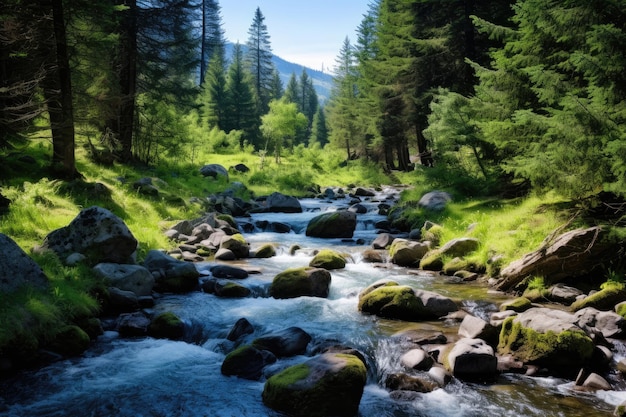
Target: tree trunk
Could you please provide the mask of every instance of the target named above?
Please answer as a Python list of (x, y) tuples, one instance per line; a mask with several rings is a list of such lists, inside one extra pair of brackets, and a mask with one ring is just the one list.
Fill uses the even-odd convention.
[(47, 102), (53, 141), (53, 150), (52, 167), (56, 174), (63, 178), (70, 179), (77, 177), (75, 165), (75, 139), (72, 97), (71, 78), (67, 46), (62, 0), (51, 0), (48, 5), (52, 13), (52, 28), (54, 35), (54, 62), (46, 75), (44, 83), (44, 94)]
[(433, 160), (431, 151), (428, 149), (427, 140), (423, 134), (422, 131), (418, 125), (415, 126), (418, 154), (420, 158), (420, 162), (423, 166), (432, 167), (434, 162)]
[(202, 10), (202, 16), (201, 39), (201, 48), (200, 71), (200, 85), (204, 84), (207, 67), (207, 45), (206, 39), (207, 33), (207, 24), (206, 7), (207, 9), (206, 0), (202, 0), (201, 4)]
[(118, 72), (119, 96), (119, 102), (115, 118), (108, 121), (107, 125), (115, 135), (120, 144), (119, 157), (124, 162), (132, 161), (132, 143), (134, 128), (134, 120), (136, 103), (137, 77), (137, 9), (136, 0), (118, 0), (117, 4), (128, 7), (122, 12), (123, 16), (119, 26), (120, 39), (118, 56), (114, 66)]

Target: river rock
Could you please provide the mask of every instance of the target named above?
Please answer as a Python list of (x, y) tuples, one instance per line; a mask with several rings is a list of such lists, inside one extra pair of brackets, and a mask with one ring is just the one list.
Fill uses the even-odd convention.
[(254, 251), (253, 257), (256, 258), (269, 258), (273, 257), (277, 254), (275, 245), (268, 243), (262, 245)]
[(352, 205), (348, 208), (348, 210), (357, 214), (366, 214), (367, 212), (367, 206), (366, 208), (363, 204), (357, 203)]
[(227, 265), (215, 265), (210, 268), (211, 275), (216, 278), (241, 279), (248, 278), (249, 274), (246, 270), (238, 267)]
[(526, 255), (521, 259), (514, 261), (500, 271), (500, 279), (495, 286), (498, 290), (506, 291), (514, 288), (526, 278), (532, 276), (540, 276), (544, 278), (546, 284), (550, 285), (571, 278), (584, 276), (596, 270), (600, 270), (609, 260), (618, 258), (620, 246), (610, 241), (607, 231), (598, 226), (585, 229), (578, 229), (567, 232), (544, 242), (539, 249)]
[(385, 386), (392, 391), (409, 391), (423, 393), (431, 392), (441, 387), (437, 382), (432, 380), (429, 376), (419, 375), (410, 375), (403, 373), (391, 373), (385, 380)]
[(146, 296), (151, 295), (155, 280), (153, 276), (147, 268), (139, 265), (121, 264), (105, 263), (101, 263), (96, 265), (93, 269), (97, 276), (107, 281), (109, 285), (120, 289), (134, 292), (138, 296)]
[(107, 308), (114, 312), (130, 312), (135, 311), (139, 309), (139, 299), (137, 295), (132, 291), (122, 290), (118, 288), (114, 287), (108, 287), (107, 291), (108, 293), (107, 301), (108, 303)]
[(475, 251), (479, 248), (480, 244), (479, 240), (474, 238), (459, 238), (455, 239), (452, 239), (442, 246), (439, 250), (442, 254), (451, 257), (463, 257)]
[(248, 296), (252, 293), (250, 289), (240, 284), (230, 281), (217, 281), (214, 287), (214, 291), (217, 296), (225, 298), (243, 298)]
[(521, 362), (547, 368), (569, 376), (573, 369), (578, 369), (590, 360), (594, 351), (594, 343), (588, 334), (589, 329), (583, 329), (578, 325), (579, 319), (573, 314), (559, 310), (538, 307), (530, 309), (504, 321), (500, 335), (500, 342), (498, 346), (498, 355), (503, 356), (510, 355)]
[(51, 350), (64, 356), (77, 356), (83, 353), (90, 345), (90, 338), (88, 334), (78, 326), (72, 325), (68, 325), (61, 328), (56, 334), (51, 342), (49, 347)]
[(171, 312), (166, 312), (161, 314), (160, 314), (152, 319), (148, 327), (148, 335), (155, 338), (175, 340), (179, 340), (183, 338), (185, 333), (185, 324), (178, 316)]
[(6, 235), (0, 233), (0, 293), (11, 293), (26, 286), (31, 286), (37, 289), (46, 289), (48, 286), (48, 278), (38, 264), (31, 259), (11, 238)]
[(621, 286), (609, 286), (604, 288), (585, 297), (577, 299), (569, 308), (573, 311), (577, 311), (586, 308), (592, 307), (601, 310), (613, 310), (616, 305), (626, 299), (626, 289)]
[(198, 286), (198, 279), (200, 275), (194, 264), (180, 261), (160, 251), (152, 250), (148, 252), (144, 261), (144, 266), (152, 273), (155, 278), (155, 289), (162, 292), (167, 292), (182, 293), (192, 291)]
[(79, 253), (85, 255), (89, 263), (94, 265), (100, 263), (133, 263), (132, 257), (137, 247), (137, 241), (124, 222), (110, 211), (100, 207), (94, 206), (83, 210), (72, 221), (69, 225), (53, 231), (47, 235), (41, 246), (34, 249), (38, 251), (51, 250), (57, 254), (61, 260), (65, 260), (70, 254)]
[(266, 198), (264, 212), (281, 213), (301, 213), (302, 209), (301, 205), (297, 198), (290, 196), (285, 195), (278, 192), (274, 192)]
[(223, 248), (219, 248), (221, 249), (218, 249), (214, 256), (215, 261), (216, 260), (225, 261), (232, 261), (237, 260), (237, 257), (231, 250)]
[(326, 353), (315, 357), (302, 364), (290, 367), (268, 379), (264, 387), (262, 398), (265, 405), (272, 409), (291, 415), (314, 417), (325, 417), (329, 416), (346, 417), (356, 416), (367, 378), (367, 372), (364, 363), (355, 355)]
[(346, 258), (341, 254), (333, 250), (327, 249), (323, 249), (318, 252), (309, 263), (309, 267), (328, 269), (326, 270), (342, 269), (346, 266)]
[(578, 289), (573, 287), (567, 286), (561, 283), (559, 283), (554, 285), (549, 288), (546, 295), (549, 300), (552, 301), (569, 305), (576, 301), (579, 296), (583, 295), (583, 292)]
[(305, 353), (306, 349), (312, 338), (307, 332), (298, 327), (291, 327), (258, 338), (253, 341), (252, 345), (260, 350), (266, 350), (271, 352), (277, 357), (289, 357)]
[(388, 233), (381, 233), (376, 237), (372, 243), (372, 248), (375, 249), (386, 249), (394, 242), (395, 238), (395, 237)]
[(236, 235), (226, 236), (221, 240), (219, 249), (226, 249), (232, 251), (236, 258), (240, 259), (249, 257), (250, 248), (249, 244), (241, 234), (234, 234)]
[(146, 336), (147, 334), (150, 323), (150, 319), (142, 312), (131, 313), (123, 314), (118, 317), (116, 328), (120, 335), (124, 337), (129, 337)]
[(221, 374), (228, 376), (235, 376), (250, 380), (258, 380), (262, 375), (263, 368), (268, 365), (276, 362), (276, 357), (270, 352), (266, 350), (261, 350), (249, 345), (244, 345), (229, 353), (225, 358), (221, 367)]
[(228, 182), (229, 176), (228, 172), (225, 167), (219, 164), (207, 164), (200, 168), (200, 173), (205, 177), (211, 177), (216, 179), (220, 176), (224, 177)]
[(464, 338), (471, 339), (481, 339), (487, 342), (490, 346), (494, 347), (497, 346), (499, 335), (499, 329), (493, 326), (488, 322), (478, 317), (468, 314), (467, 314), (462, 321), (458, 331), (458, 335)]
[(490, 380), (496, 377), (498, 373), (498, 362), (492, 347), (487, 344), (484, 340), (478, 339), (462, 338), (444, 351), (442, 362), (447, 369), (456, 377), (463, 380)]
[(432, 191), (422, 196), (418, 202), (418, 206), (427, 210), (432, 211), (443, 211), (449, 202), (452, 201), (452, 197), (449, 193), (440, 191)]
[(385, 257), (385, 251), (381, 250), (369, 249), (367, 249), (362, 252), (362, 261), (368, 263), (384, 263), (386, 258)]
[(233, 326), (229, 332), (227, 336), (227, 340), (231, 341), (235, 341), (244, 336), (250, 334), (254, 333), (254, 328), (252, 324), (245, 318), (240, 318)]
[(600, 311), (591, 307), (587, 307), (576, 312), (574, 316), (578, 319), (577, 324), (583, 328), (593, 328), (600, 332), (605, 338), (623, 338), (626, 330), (626, 321), (622, 316), (610, 311)]
[(392, 263), (401, 266), (418, 266), (422, 258), (429, 250), (429, 244), (425, 242), (417, 242), (404, 239), (395, 239), (389, 248), (389, 255)]
[(358, 309), (362, 312), (379, 316), (385, 318), (412, 321), (419, 321), (439, 318), (458, 309), (457, 305), (450, 299), (433, 292), (421, 290), (416, 290), (408, 286), (391, 281), (379, 281), (362, 291), (359, 295)]
[(416, 348), (410, 350), (401, 356), (400, 361), (405, 368), (411, 369), (427, 371), (434, 364), (434, 360), (427, 352), (420, 348)]
[(306, 230), (306, 236), (325, 238), (351, 238), (353, 235), (356, 228), (356, 222), (357, 214), (343, 210), (338, 212), (325, 213), (315, 217), (309, 221)]
[(284, 271), (275, 276), (269, 290), (270, 296), (280, 299), (293, 298), (301, 296), (328, 297), (331, 280), (331, 274), (326, 269), (318, 268), (305, 267), (301, 268), (292, 268)]

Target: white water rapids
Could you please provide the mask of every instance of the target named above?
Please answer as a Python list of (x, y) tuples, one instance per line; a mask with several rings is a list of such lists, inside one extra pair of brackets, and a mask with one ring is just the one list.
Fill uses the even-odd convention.
[[(39, 370), (23, 372), (19, 376), (0, 382), (0, 416), (126, 416), (131, 417), (193, 416), (247, 417), (283, 415), (265, 407), (261, 399), (265, 376), (259, 382), (224, 376), (219, 372), (222, 362), (235, 345), (225, 339), (237, 319), (246, 317), (256, 328), (253, 338), (269, 332), (297, 325), (313, 337), (306, 356), (283, 359), (265, 369), (266, 376), (286, 367), (303, 361), (323, 344), (331, 342), (357, 348), (366, 355), (368, 362), (368, 381), (359, 408), (359, 417), (455, 417), (518, 416), (589, 417), (610, 415), (615, 405), (626, 400), (625, 392), (601, 392), (595, 395), (574, 393), (570, 390), (572, 383), (566, 380), (505, 375), (493, 384), (470, 384), (455, 380), (445, 388), (404, 401), (392, 399), (383, 384), (385, 375), (400, 370), (399, 358), (403, 352), (399, 343), (390, 336), (396, 331), (407, 328), (456, 334), (456, 325), (442, 322), (408, 323), (395, 322), (361, 314), (357, 310), (358, 292), (381, 278), (392, 278), (401, 283), (435, 291), (462, 301), (463, 306), (476, 314), (486, 314), (493, 306), (486, 289), (477, 284), (451, 284), (437, 277), (414, 275), (399, 267), (382, 268), (360, 262), (360, 254), (377, 235), (373, 223), (384, 218), (376, 213), (376, 202), (368, 202), (369, 214), (360, 215), (355, 239), (363, 239), (365, 244), (310, 238), (304, 235), (305, 224), (322, 210), (335, 210), (337, 202), (332, 205), (315, 200), (305, 200), (303, 214), (257, 214), (251, 221), (261, 220), (278, 221), (292, 225), (299, 233), (282, 234), (261, 232), (243, 234), (253, 247), (271, 241), (281, 246), (277, 257), (266, 259), (251, 259), (240, 262), (261, 270), (261, 274), (253, 275), (238, 282), (253, 289), (253, 296), (241, 299), (225, 299), (201, 292), (159, 297), (152, 313), (172, 311), (199, 331), (202, 336), (198, 344), (148, 338), (122, 339), (116, 332), (108, 331), (82, 356), (53, 363)], [(276, 274), (286, 268), (308, 265), (314, 249), (329, 247), (353, 254), (352, 261), (343, 270), (331, 271), (332, 283), (328, 299), (309, 297), (283, 300), (267, 297), (267, 288)], [(293, 256), (289, 254), (289, 246), (299, 244), (303, 249)], [(197, 264), (200, 271), (207, 270), (210, 264)]]

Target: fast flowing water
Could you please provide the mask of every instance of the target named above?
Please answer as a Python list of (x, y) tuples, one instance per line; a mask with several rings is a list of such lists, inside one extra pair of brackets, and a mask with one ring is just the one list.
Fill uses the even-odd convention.
[[(324, 344), (334, 343), (357, 348), (366, 355), (368, 362), (368, 380), (359, 408), (359, 417), (395, 417), (418, 416), (428, 417), (521, 416), (590, 417), (610, 415), (616, 405), (626, 400), (626, 393), (616, 391), (585, 394), (572, 392), (572, 382), (554, 378), (533, 378), (516, 375), (503, 375), (496, 382), (488, 384), (471, 384), (455, 380), (445, 388), (404, 401), (393, 399), (384, 387), (385, 375), (402, 370), (399, 361), (403, 348), (393, 334), (401, 330), (416, 329), (426, 333), (440, 331), (453, 337), (459, 324), (440, 322), (412, 323), (384, 320), (357, 312), (358, 292), (381, 278), (392, 278), (400, 283), (438, 292), (457, 300), (470, 312), (485, 316), (494, 309), (494, 299), (481, 284), (454, 284), (439, 277), (409, 274), (406, 269), (395, 267), (383, 268), (361, 262), (360, 252), (377, 236), (373, 223), (384, 218), (377, 214), (375, 199), (367, 203), (369, 213), (360, 215), (354, 241), (308, 238), (304, 234), (307, 222), (322, 211), (334, 210), (347, 204), (342, 200), (330, 204), (316, 200), (303, 200), (304, 213), (298, 214), (259, 214), (245, 221), (269, 220), (289, 223), (295, 231), (287, 234), (256, 232), (244, 234), (253, 247), (270, 241), (279, 245), (279, 255), (269, 259), (250, 259), (240, 263), (262, 271), (240, 282), (253, 290), (253, 296), (241, 299), (225, 299), (199, 292), (182, 295), (166, 295), (158, 298), (152, 314), (171, 310), (202, 335), (196, 343), (145, 338), (126, 339), (109, 330), (81, 357), (59, 361), (36, 371), (30, 371), (0, 383), (0, 416), (123, 416), (144, 417), (179, 416), (217, 416), (226, 417), (283, 416), (264, 406), (261, 399), (264, 382), (224, 376), (219, 372), (223, 359), (235, 346), (225, 336), (239, 318), (245, 317), (256, 327), (253, 337), (294, 326), (304, 329), (314, 338), (306, 355), (281, 360), (266, 368), (266, 376), (292, 364), (302, 362)], [(308, 265), (314, 249), (331, 248), (352, 254), (352, 260), (343, 270), (333, 271), (329, 298), (303, 297), (277, 301), (266, 294), (274, 275), (288, 268)], [(289, 249), (295, 243), (303, 248), (294, 255), (289, 255)], [(211, 264), (197, 264), (200, 271), (207, 271)]]

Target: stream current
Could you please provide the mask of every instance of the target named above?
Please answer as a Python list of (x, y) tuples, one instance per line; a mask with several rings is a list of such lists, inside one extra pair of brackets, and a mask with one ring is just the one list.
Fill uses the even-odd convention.
[[(219, 370), (224, 358), (236, 346), (225, 338), (237, 320), (244, 317), (257, 329), (246, 342), (266, 333), (297, 325), (313, 337), (306, 355), (283, 359), (265, 369), (266, 376), (305, 360), (324, 344), (335, 343), (356, 348), (366, 355), (368, 363), (368, 380), (359, 408), (359, 417), (458, 417), (513, 416), (590, 417), (611, 415), (615, 406), (626, 399), (626, 392), (611, 391), (586, 394), (572, 392), (572, 381), (553, 378), (541, 378), (504, 374), (495, 382), (487, 384), (466, 383), (455, 379), (446, 387), (405, 401), (393, 399), (384, 385), (385, 375), (402, 370), (399, 359), (406, 350), (392, 334), (405, 330), (417, 330), (425, 333), (442, 332), (450, 338), (455, 337), (459, 325), (442, 321), (414, 323), (386, 320), (362, 314), (357, 311), (358, 292), (379, 279), (387, 278), (418, 288), (435, 291), (459, 301), (463, 309), (485, 318), (502, 299), (494, 298), (483, 284), (473, 283), (458, 284), (430, 275), (418, 275), (392, 265), (377, 265), (361, 262), (361, 253), (376, 236), (375, 222), (385, 218), (377, 213), (379, 201), (396, 191), (387, 188), (376, 198), (363, 202), (369, 212), (358, 215), (357, 229), (352, 240), (309, 238), (304, 233), (308, 221), (322, 212), (348, 207), (348, 200), (339, 199), (331, 202), (309, 199), (301, 200), (304, 213), (292, 214), (274, 213), (254, 214), (252, 219), (237, 219), (242, 222), (275, 221), (290, 224), (292, 232), (284, 234), (257, 231), (243, 234), (253, 248), (270, 241), (278, 246), (278, 255), (272, 258), (242, 260), (237, 264), (262, 271), (238, 282), (253, 290), (250, 298), (226, 299), (202, 292), (179, 295), (160, 295), (150, 313), (172, 311), (188, 323), (201, 337), (194, 343), (147, 338), (120, 338), (115, 331), (106, 331), (82, 357), (63, 360), (0, 382), (0, 416), (131, 416), (135, 417), (200, 416), (241, 417), (264, 416), (276, 417), (284, 415), (264, 407), (261, 398), (265, 377), (258, 381), (223, 376)], [(315, 249), (330, 248), (351, 254), (351, 260), (344, 269), (331, 271), (332, 281), (328, 298), (300, 297), (295, 299), (277, 300), (268, 296), (269, 285), (276, 274), (288, 268), (308, 265)], [(211, 263), (198, 263), (197, 268), (207, 274)], [(303, 248), (292, 255), (288, 252), (294, 243)]]

